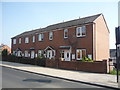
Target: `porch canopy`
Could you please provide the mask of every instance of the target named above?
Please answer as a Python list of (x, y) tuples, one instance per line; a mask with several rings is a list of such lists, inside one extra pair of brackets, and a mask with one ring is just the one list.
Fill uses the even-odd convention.
[(16, 51), (22, 51), (20, 50), (22, 49), (18, 48), (14, 51), (18, 52)]
[(51, 50), (54, 51), (54, 48), (50, 46), (49, 46), (44, 49), (45, 53), (47, 50)]
[(31, 47), (30, 50), (35, 50), (35, 48)]

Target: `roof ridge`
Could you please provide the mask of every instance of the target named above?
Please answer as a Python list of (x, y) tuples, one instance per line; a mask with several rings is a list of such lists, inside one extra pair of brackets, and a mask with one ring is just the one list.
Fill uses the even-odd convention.
[[(103, 14), (101, 13), (99, 14), (93, 15), (84, 17), (77, 19), (70, 20), (65, 22), (56, 23), (56, 24), (49, 25), (45, 27), (36, 29), (34, 30), (26, 31), (16, 36), (15, 37), (28, 34), (28, 35), (32, 33), (32, 32), (36, 32), (38, 29), (38, 33), (40, 30), (41, 32), (44, 31), (49, 31), (55, 29), (66, 27), (68, 27), (74, 25), (82, 24), (85, 23), (83, 24), (93, 22), (95, 19), (101, 15)], [(14, 38), (13, 36), (12, 38)], [(55, 28), (55, 26), (56, 26), (56, 27)]]
[(96, 16), (99, 16), (103, 14), (101, 13), (99, 14), (97, 14), (84, 17), (76, 19), (70, 20), (67, 21), (54, 24), (52, 24), (45, 27), (48, 27), (54, 25), (61, 24), (74, 21), (82, 19), (88, 18)]

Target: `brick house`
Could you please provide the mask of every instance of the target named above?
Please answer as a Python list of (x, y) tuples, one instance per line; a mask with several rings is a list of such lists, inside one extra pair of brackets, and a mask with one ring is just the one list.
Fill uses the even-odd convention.
[(50, 25), (44, 28), (40, 28), (35, 30), (24, 32), (14, 37), (12, 37), (12, 53), (18, 56), (29, 57), (34, 58), (43, 54), (46, 58), (53, 59), (51, 58), (61, 59), (65, 61), (77, 60), (81, 60), (84, 56), (91, 58), (96, 61), (106, 59), (110, 58), (109, 57), (109, 30), (108, 28), (104, 17), (103, 14), (98, 14), (96, 15), (90, 16), (73, 20), (56, 24)]
[(2, 52), (4, 49), (7, 49), (9, 55), (11, 52), (11, 48), (9, 46), (2, 44), (0, 46), (0, 56)]

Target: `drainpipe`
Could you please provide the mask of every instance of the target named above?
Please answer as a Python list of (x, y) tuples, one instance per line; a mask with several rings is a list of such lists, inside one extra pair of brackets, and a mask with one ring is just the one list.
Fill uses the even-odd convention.
[(97, 61), (96, 60), (96, 23), (93, 22), (93, 54), (92, 52), (93, 56), (92, 54), (93, 60)]
[(70, 46), (70, 58), (72, 61), (72, 46)]

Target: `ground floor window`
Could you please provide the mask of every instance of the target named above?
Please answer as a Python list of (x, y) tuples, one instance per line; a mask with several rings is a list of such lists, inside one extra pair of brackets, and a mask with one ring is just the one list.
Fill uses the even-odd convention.
[(86, 56), (86, 49), (77, 49), (76, 52), (76, 59), (78, 60), (82, 60), (82, 58)]
[(64, 50), (62, 50), (61, 53), (61, 58), (64, 58)]
[(13, 51), (13, 55), (16, 55), (16, 51)]
[(25, 57), (29, 57), (29, 55), (28, 51), (25, 51)]
[(70, 52), (70, 50), (62, 50), (61, 53), (61, 58), (63, 62), (63, 60), (66, 61), (70, 61), (71, 58), (69, 57), (71, 57)]
[(43, 50), (38, 50), (38, 56), (42, 56), (43, 52)]
[(31, 57), (32, 59), (35, 58), (35, 51), (31, 51)]

